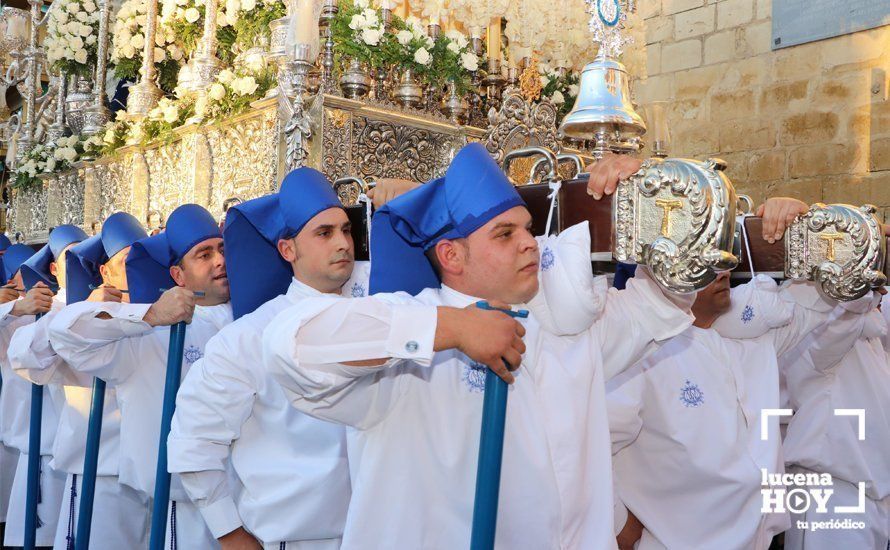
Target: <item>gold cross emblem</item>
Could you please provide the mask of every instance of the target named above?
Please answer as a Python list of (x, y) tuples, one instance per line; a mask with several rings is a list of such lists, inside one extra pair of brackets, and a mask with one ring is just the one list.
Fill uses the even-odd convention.
[(835, 241), (842, 240), (844, 236), (840, 233), (835, 232), (833, 233), (823, 233), (818, 236), (819, 240), (825, 241), (827, 246), (826, 251), (826, 259), (829, 261), (835, 261)]
[(656, 199), (656, 206), (659, 207), (663, 210), (663, 214), (661, 228), (661, 235), (669, 238), (671, 234), (671, 212), (676, 209), (682, 208), (683, 204), (682, 200), (678, 199)]

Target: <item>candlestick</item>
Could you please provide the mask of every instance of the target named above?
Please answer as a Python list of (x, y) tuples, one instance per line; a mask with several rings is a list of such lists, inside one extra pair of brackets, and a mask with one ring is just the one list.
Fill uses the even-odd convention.
[(156, 70), (154, 62), (154, 51), (157, 28), (157, 16), (158, 0), (147, 0), (145, 37), (140, 82), (130, 88), (127, 104), (128, 113), (138, 116), (143, 116), (156, 106), (163, 93), (156, 84)]
[(110, 11), (110, 0), (100, 0), (99, 4), (100, 14), (96, 74), (93, 92), (93, 105), (84, 112), (84, 124), (82, 132), (88, 135), (92, 135), (100, 131), (110, 119), (110, 112), (106, 105), (106, 78), (108, 51), (108, 26)]

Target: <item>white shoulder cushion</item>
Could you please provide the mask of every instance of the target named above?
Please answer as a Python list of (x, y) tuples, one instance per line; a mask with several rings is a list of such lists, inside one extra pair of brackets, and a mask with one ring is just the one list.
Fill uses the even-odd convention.
[(593, 278), (590, 257), (590, 238), (588, 225), (586, 221), (568, 228), (557, 236), (537, 237), (540, 253), (539, 288), (537, 295), (528, 303), (528, 308), (546, 331), (559, 335), (577, 334), (588, 329), (599, 316), (605, 302), (608, 286), (604, 277)]
[(780, 288), (773, 279), (763, 274), (755, 276), (749, 283), (735, 287), (731, 291), (731, 308), (718, 318), (712, 326), (721, 336), (736, 339), (751, 339), (761, 336), (770, 330), (788, 324), (791, 320), (793, 313), (793, 304), (783, 299), (780, 292)]

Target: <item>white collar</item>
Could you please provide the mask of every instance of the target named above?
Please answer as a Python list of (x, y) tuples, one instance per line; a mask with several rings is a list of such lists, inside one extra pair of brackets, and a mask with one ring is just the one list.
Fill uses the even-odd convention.
[(303, 299), (324, 296), (333, 296), (338, 297), (341, 295), (337, 293), (328, 294), (324, 293), (300, 281), (294, 277), (292, 279), (287, 291), (286, 296), (290, 301), (295, 303)]
[(464, 308), (479, 302), (481, 299), (460, 292), (443, 284), (438, 292), (442, 303), (444, 305), (453, 307)]

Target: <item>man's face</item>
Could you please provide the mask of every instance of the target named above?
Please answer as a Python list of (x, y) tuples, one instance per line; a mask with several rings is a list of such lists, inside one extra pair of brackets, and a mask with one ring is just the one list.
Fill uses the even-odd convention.
[(300, 281), (323, 293), (336, 293), (351, 276), (354, 264), (354, 246), (351, 230), (351, 225), (343, 208), (329, 208), (313, 217), (294, 238), (279, 240), (278, 249), (283, 258), (291, 264), (295, 277)]
[[(129, 246), (121, 250), (100, 267), (100, 273), (105, 284), (120, 290), (128, 290), (128, 286), (125, 267), (125, 261), (130, 248)], [(124, 292), (122, 298), (122, 302), (129, 302), (129, 294)]]
[(715, 318), (724, 313), (729, 309), (731, 304), (730, 293), (730, 272), (721, 272), (713, 282), (697, 293), (695, 301), (692, 307), (693, 315), (699, 318), (705, 318), (710, 317)]
[(50, 273), (56, 278), (59, 288), (64, 288), (67, 286), (66, 275), (66, 255), (69, 249), (78, 243), (73, 243), (65, 247), (57, 259), (50, 264)]
[(228, 302), (230, 293), (225, 261), (223, 239), (217, 237), (203, 241), (192, 247), (179, 264), (170, 268), (171, 275), (178, 286), (182, 286), (190, 290), (204, 292), (206, 296), (198, 302), (205, 305), (216, 305)]
[[(517, 206), (494, 218), (466, 238), (443, 247), (441, 242), (437, 246), (437, 252), (442, 268), (443, 283), (464, 293), (481, 298), (513, 304), (525, 303), (535, 296), (538, 289), (539, 252), (537, 242), (531, 233), (531, 216), (525, 207)], [(453, 246), (452, 251), (445, 250)]]
[(24, 285), (22, 276), (20, 270), (15, 273), (15, 274), (7, 283), (13, 285), (15, 289), (24, 289)]

